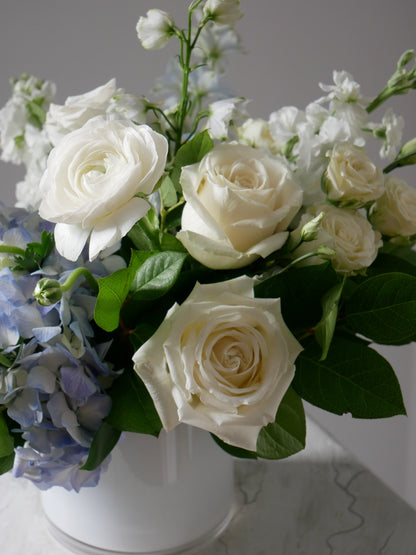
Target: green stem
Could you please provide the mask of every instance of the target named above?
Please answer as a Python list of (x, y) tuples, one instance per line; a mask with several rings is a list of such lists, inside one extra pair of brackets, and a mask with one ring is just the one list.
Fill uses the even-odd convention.
[(78, 278), (81, 276), (83, 276), (89, 284), (95, 293), (98, 293), (99, 287), (98, 289), (98, 284), (96, 280), (91, 273), (86, 268), (80, 267), (75, 270), (70, 274), (65, 282), (61, 287), (62, 291), (66, 291), (70, 289)]
[(283, 273), (292, 267), (301, 262), (309, 258), (316, 256), (320, 257), (320, 253), (318, 249), (317, 251), (310, 252), (305, 254), (294, 260), (286, 266), (281, 270), (275, 274), (273, 275), (279, 275)]
[(7, 245), (0, 245), (0, 253), (7, 253), (14, 254), (18, 255), (23, 256), (25, 255), (25, 251), (22, 249), (21, 248)]

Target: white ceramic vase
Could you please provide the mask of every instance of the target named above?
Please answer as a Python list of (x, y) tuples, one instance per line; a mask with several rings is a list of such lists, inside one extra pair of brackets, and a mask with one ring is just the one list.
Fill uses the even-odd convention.
[(234, 502), (233, 462), (231, 457), (223, 452), (215, 443), (208, 433), (182, 424), (169, 433), (162, 432), (158, 439), (150, 436), (126, 433), (113, 451), (111, 464), (95, 488), (84, 488), (78, 493), (55, 487), (42, 493), (43, 508), (53, 535), (63, 544), (78, 553), (96, 554), (114, 552), (119, 554), (184, 553), (208, 542), (222, 532), (232, 518)]

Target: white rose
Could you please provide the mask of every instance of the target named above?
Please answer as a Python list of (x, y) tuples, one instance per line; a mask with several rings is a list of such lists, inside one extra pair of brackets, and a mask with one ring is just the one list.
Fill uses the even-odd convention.
[(138, 37), (142, 44), (143, 48), (151, 50), (160, 49), (164, 47), (170, 39), (174, 32), (175, 26), (173, 18), (167, 13), (159, 9), (150, 9), (145, 16), (140, 17), (137, 24), (136, 29)]
[(153, 399), (165, 429), (169, 430), (182, 422), (210, 431), (227, 443), (255, 451), (258, 433), (263, 426), (275, 420), (277, 409), (294, 376), (294, 362), (302, 348), (284, 323), (280, 310), (280, 299), (262, 299), (253, 297), (253, 281), (245, 275), (234, 280), (206, 285), (197, 284), (189, 297), (181, 306), (174, 305), (157, 331), (134, 355), (135, 370), (144, 382)]
[(281, 162), (263, 152), (246, 145), (234, 144), (219, 144), (198, 163), (182, 168), (181, 181), (186, 202), (182, 217), (182, 229), (177, 236), (193, 257), (210, 268), (219, 269), (244, 267), (261, 256), (265, 257), (282, 247), (288, 236), (287, 228), (302, 204), (302, 190), (292, 179), (288, 168)]
[(232, 25), (238, 21), (242, 16), (240, 9), (240, 4), (239, 0), (207, 0), (203, 9), (203, 13), (205, 17), (210, 17), (214, 21), (219, 24)]
[(90, 236), (89, 254), (91, 260), (105, 249), (117, 243), (149, 209), (150, 205), (145, 199), (136, 197), (138, 193), (149, 196), (164, 170), (167, 153), (167, 139), (145, 125), (137, 126), (129, 122), (109, 120), (99, 117), (91, 120), (83, 127), (66, 135), (52, 151), (48, 159), (47, 166), (40, 185), (43, 197), (38, 213), (45, 219), (57, 223), (55, 227), (55, 238), (58, 251), (67, 259), (76, 261)]
[[(335, 256), (331, 259), (334, 269), (341, 273), (354, 274), (370, 266), (374, 261), (382, 244), (380, 232), (374, 230), (366, 218), (359, 212), (344, 208), (340, 208), (327, 204), (319, 204), (308, 208), (308, 213), (304, 214), (297, 229), (294, 234), (299, 234), (306, 223), (323, 212), (324, 216), (321, 222), (321, 228), (317, 235), (315, 240), (301, 244), (293, 254), (297, 257), (314, 251), (320, 246), (326, 246), (335, 251)], [(314, 257), (307, 260), (306, 263), (322, 263), (319, 258)]]
[(81, 95), (71, 96), (67, 98), (64, 105), (51, 104), (46, 116), (45, 128), (53, 145), (56, 146), (64, 135), (81, 127), (90, 119), (97, 116), (105, 114), (110, 104), (112, 98), (123, 90), (116, 88), (116, 82), (114, 78), (107, 82), (107, 83)]
[(386, 177), (386, 192), (374, 205), (371, 210), (370, 219), (374, 227), (383, 234), (389, 236), (401, 236), (406, 237), (416, 234), (416, 190), (404, 181), (392, 176)]
[(383, 172), (380, 168), (373, 164), (365, 152), (349, 143), (340, 143), (333, 148), (328, 166), (323, 178), (323, 188), (327, 195), (328, 199), (341, 205), (363, 205), (378, 198), (383, 194), (385, 189)]

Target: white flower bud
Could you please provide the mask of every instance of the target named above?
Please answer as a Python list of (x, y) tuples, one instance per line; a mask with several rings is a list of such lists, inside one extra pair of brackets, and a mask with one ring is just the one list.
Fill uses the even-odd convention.
[(231, 25), (237, 22), (242, 16), (240, 9), (240, 4), (239, 0), (207, 0), (203, 10), (204, 17), (208, 17), (216, 23), (220, 24)]
[(170, 39), (173, 33), (174, 33), (175, 25), (173, 18), (167, 13), (158, 9), (150, 9), (145, 16), (140, 17), (136, 27), (138, 37), (142, 44), (143, 48), (150, 50), (162, 49)]

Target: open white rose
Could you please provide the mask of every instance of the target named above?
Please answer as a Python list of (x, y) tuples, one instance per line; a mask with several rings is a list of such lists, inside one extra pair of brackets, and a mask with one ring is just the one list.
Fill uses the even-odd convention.
[[(293, 254), (297, 257), (314, 251), (320, 246), (326, 246), (335, 251), (335, 256), (331, 259), (334, 269), (341, 273), (354, 274), (370, 266), (374, 261), (382, 244), (380, 232), (374, 230), (368, 220), (358, 211), (337, 207), (327, 204), (320, 204), (309, 207), (307, 213), (302, 216), (300, 223), (294, 234), (298, 234), (306, 223), (323, 212), (324, 216), (321, 222), (321, 228), (313, 241), (302, 243)], [(323, 263), (321, 259), (314, 257), (306, 260), (305, 264)]]
[(389, 236), (401, 236), (406, 237), (416, 234), (416, 190), (401, 179), (392, 176), (386, 177), (386, 192), (375, 204), (372, 208), (370, 215), (370, 219), (374, 227), (383, 234)]
[(67, 259), (76, 261), (89, 237), (89, 256), (91, 261), (102, 251), (116, 244), (149, 209), (150, 205), (145, 199), (135, 196), (139, 194), (150, 195), (164, 170), (167, 153), (167, 139), (145, 125), (136, 126), (131, 122), (108, 120), (97, 116), (81, 128), (66, 135), (52, 151), (48, 159), (47, 167), (40, 184), (43, 197), (39, 210), (40, 217), (56, 223), (55, 238), (57, 250)]
[(340, 143), (333, 148), (328, 166), (323, 179), (323, 187), (329, 200), (337, 203), (341, 205), (363, 205), (378, 198), (383, 194), (385, 189), (383, 171), (372, 162), (364, 151), (349, 143)]
[(181, 182), (186, 203), (183, 211), (181, 229), (177, 236), (194, 258), (212, 269), (240, 268), (249, 264), (260, 257), (265, 257), (282, 247), (288, 236), (287, 228), (302, 204), (302, 190), (292, 179), (288, 168), (281, 162), (261, 151), (246, 145), (232, 144), (220, 144), (203, 157), (202, 162), (182, 168)]
[(232, 281), (205, 285), (198, 284), (182, 305), (174, 305), (157, 331), (134, 355), (135, 370), (144, 382), (152, 397), (165, 429), (170, 430), (181, 422), (210, 431), (227, 443), (255, 451), (258, 434), (262, 427), (275, 420), (277, 409), (294, 376), (294, 362), (302, 348), (284, 323), (280, 310), (280, 299), (267, 299), (253, 298), (253, 279), (243, 276)]
[(122, 91), (122, 89), (116, 89), (116, 79), (112, 79), (105, 84), (83, 94), (69, 97), (66, 100), (64, 105), (51, 104), (47, 113), (44, 127), (53, 145), (56, 146), (64, 135), (81, 127), (90, 119), (97, 116), (105, 114), (113, 97)]

